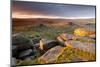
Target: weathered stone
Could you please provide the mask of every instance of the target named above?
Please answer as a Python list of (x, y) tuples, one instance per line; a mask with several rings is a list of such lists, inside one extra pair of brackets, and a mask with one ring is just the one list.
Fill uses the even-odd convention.
[(65, 34), (65, 36), (68, 40), (73, 39), (74, 35), (65, 33), (64, 35), (63, 33), (63, 37)]
[(29, 56), (25, 58), (24, 61), (30, 61), (36, 59), (35, 56)]
[(12, 45), (19, 47), (16, 49), (21, 50), (22, 50), (30, 48), (32, 48), (33, 44), (31, 40), (27, 37), (24, 36), (20, 34), (17, 34), (13, 36), (12, 39)]
[(13, 35), (12, 38), (12, 44), (15, 45), (19, 45), (28, 44), (28, 45), (32, 44), (29, 38), (26, 37), (20, 34), (15, 34), (17, 35)]
[(27, 49), (29, 50), (26, 50), (22, 52), (19, 54), (19, 58), (20, 58), (30, 55), (32, 53), (32, 49)]
[(39, 58), (39, 61), (43, 63), (54, 63), (54, 62), (57, 58), (61, 52), (63, 48), (64, 47), (58, 46), (54, 46), (56, 47), (52, 48), (45, 53), (44, 55)]
[(33, 49), (33, 44), (31, 40), (27, 37), (26, 37), (21, 34), (14, 34), (12, 37), (12, 53), (13, 57), (14, 57), (18, 58), (20, 53), (24, 51), (29, 49)]
[(95, 44), (87, 42), (83, 42), (85, 43), (78, 41), (69, 41), (68, 44), (70, 43), (70, 44), (73, 48), (77, 48), (84, 51), (92, 53), (95, 53)]
[[(43, 50), (47, 51), (48, 50), (53, 47), (58, 46), (65, 46), (63, 44), (56, 40), (48, 40), (47, 42), (47, 40), (43, 42)], [(41, 43), (38, 43), (34, 45), (35, 47), (39, 48), (40, 44)]]
[(95, 37), (96, 39), (96, 34), (91, 34), (93, 35), (89, 35), (89, 37), (94, 39)]
[(29, 57), (27, 57), (27, 59), (26, 57), (24, 61), (29, 61), (33, 60)]

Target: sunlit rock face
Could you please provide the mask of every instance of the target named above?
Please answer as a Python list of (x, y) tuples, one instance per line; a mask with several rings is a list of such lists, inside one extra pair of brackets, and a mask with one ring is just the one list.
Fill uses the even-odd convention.
[(64, 47), (58, 46), (56, 46), (54, 47), (49, 50), (43, 55), (37, 60), (39, 60), (41, 64), (50, 63), (54, 63), (58, 57), (61, 53)]
[(96, 33), (93, 31), (87, 30), (83, 28), (78, 28), (74, 30), (74, 35), (79, 36), (84, 36), (82, 37), (87, 36), (94, 34)]

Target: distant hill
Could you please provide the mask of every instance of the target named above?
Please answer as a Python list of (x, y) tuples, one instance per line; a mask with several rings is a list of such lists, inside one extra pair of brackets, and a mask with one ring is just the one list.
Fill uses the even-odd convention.
[(59, 19), (47, 18), (20, 18), (22, 19), (18, 18), (12, 18), (12, 20), (13, 24), (12, 22), (13, 26), (26, 26), (40, 24), (46, 24), (51, 25), (62, 26), (66, 24), (77, 24), (81, 25), (82, 24), (95, 23), (95, 19), (91, 18), (92, 19), (61, 19), (57, 18)]

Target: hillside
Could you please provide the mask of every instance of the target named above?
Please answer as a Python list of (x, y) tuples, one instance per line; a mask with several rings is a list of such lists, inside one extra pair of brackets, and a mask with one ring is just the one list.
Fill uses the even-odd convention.
[(95, 23), (95, 19), (61, 19), (57, 18), (59, 19), (55, 19), (51, 18), (53, 19), (47, 18), (12, 18), (13, 26), (25, 26), (37, 24), (42, 24), (40, 23), (47, 24), (67, 24), (72, 22), (77, 24), (79, 24), (77, 23), (82, 24)]
[(13, 22), (13, 26), (12, 43), (13, 61), (16, 62), (16, 65), (27, 65), (38, 64), (61, 63), (75, 62), (86, 61), (95, 61), (96, 59), (96, 55), (95, 50), (96, 46), (95, 39), (96, 41), (95, 22), (92, 22), (93, 19), (72, 19), (52, 19), (42, 18), (20, 19), (15, 19), (14, 17)]

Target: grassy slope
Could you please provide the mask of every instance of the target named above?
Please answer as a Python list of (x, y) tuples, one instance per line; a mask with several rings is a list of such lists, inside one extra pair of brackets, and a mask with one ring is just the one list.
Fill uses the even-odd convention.
[(32, 37), (36, 36), (40, 36), (41, 37), (42, 35), (42, 38), (51, 39), (55, 39), (55, 37), (62, 33), (71, 33), (72, 35), (74, 28), (75, 30), (76, 26), (72, 26), (65, 24), (67, 25), (65, 25), (61, 27), (57, 26), (53, 26), (41, 25), (37, 25), (25, 28), (26, 27), (22, 28), (17, 29), (19, 28), (15, 28), (13, 29), (15, 33), (20, 32), (22, 32), (24, 35)]

